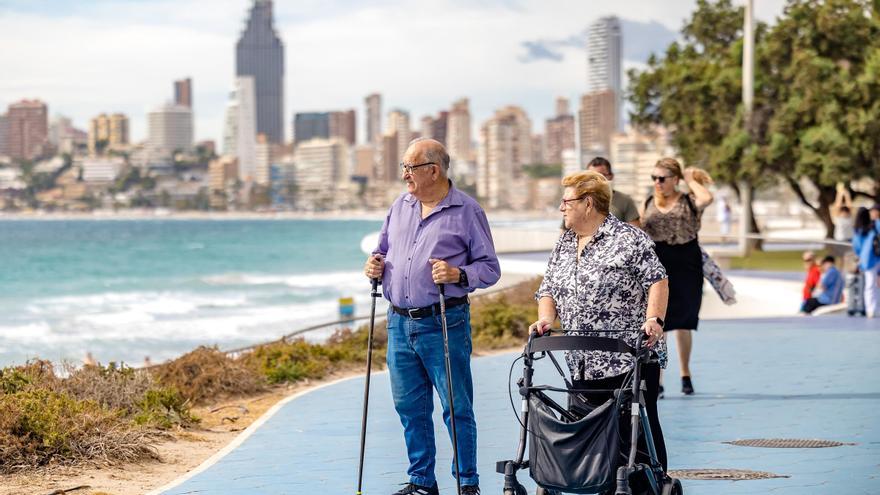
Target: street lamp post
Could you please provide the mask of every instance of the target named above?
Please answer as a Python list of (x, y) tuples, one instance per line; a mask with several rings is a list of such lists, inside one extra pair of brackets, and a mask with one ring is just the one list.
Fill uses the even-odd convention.
[[(745, 9), (743, 34), (744, 40), (742, 76), (742, 99), (744, 107), (744, 125), (749, 131), (753, 107), (754, 93), (754, 36), (753, 13), (753, 0), (746, 0)], [(742, 256), (748, 255), (749, 249), (748, 235), (752, 221), (751, 198), (752, 189), (745, 180), (740, 180), (740, 191), (741, 211), (739, 229), (739, 250)]]

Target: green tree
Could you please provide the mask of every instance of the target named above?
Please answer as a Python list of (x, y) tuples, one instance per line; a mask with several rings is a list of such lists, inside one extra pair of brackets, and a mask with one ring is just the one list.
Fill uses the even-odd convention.
[[(697, 8), (682, 30), (683, 40), (670, 45), (662, 58), (651, 56), (646, 71), (631, 71), (629, 98), (635, 108), (632, 121), (641, 126), (662, 125), (671, 130), (673, 142), (687, 162), (707, 168), (718, 181), (730, 183), (739, 193), (737, 180), (754, 190), (784, 179), (807, 206), (824, 222), (828, 236), (833, 232), (829, 207), (834, 199), (834, 183), (866, 177), (874, 179), (876, 195), (880, 194), (878, 178), (880, 107), (880, 62), (878, 22), (869, 18), (869, 0), (791, 0), (772, 29), (759, 22), (756, 27), (756, 59), (754, 108), (747, 122), (741, 100), (743, 8), (734, 8), (729, 0), (699, 0)], [(814, 205), (798, 184), (804, 178), (819, 190), (818, 204)], [(868, 195), (867, 191), (853, 191), (857, 195)]]

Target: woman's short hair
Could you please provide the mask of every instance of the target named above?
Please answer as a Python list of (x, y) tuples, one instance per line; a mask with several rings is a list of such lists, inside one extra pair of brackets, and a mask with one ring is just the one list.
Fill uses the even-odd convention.
[(678, 161), (673, 158), (669, 157), (663, 157), (656, 163), (655, 167), (661, 168), (669, 172), (674, 176), (680, 179), (684, 178), (681, 166)]
[(562, 181), (562, 187), (570, 187), (574, 189), (578, 197), (585, 196), (592, 198), (595, 209), (602, 214), (608, 214), (610, 206), (612, 191), (609, 181), (602, 175), (596, 172), (590, 171), (582, 171), (566, 176)]

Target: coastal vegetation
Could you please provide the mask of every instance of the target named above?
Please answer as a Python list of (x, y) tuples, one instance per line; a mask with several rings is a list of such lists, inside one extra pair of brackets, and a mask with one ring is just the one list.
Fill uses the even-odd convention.
[[(333, 374), (361, 371), (366, 359), (369, 326), (363, 325), (356, 329), (347, 328), (337, 331), (324, 344), (310, 343), (301, 338), (270, 343), (233, 355), (208, 347), (201, 347), (165, 364), (136, 369), (123, 364), (74, 366), (64, 365), (57, 367), (48, 361), (34, 360), (23, 365), (0, 369), (0, 475), (54, 465), (99, 464), (108, 465), (158, 459), (155, 444), (169, 437), (169, 431), (199, 428), (199, 419), (191, 412), (195, 406), (215, 403), (223, 399), (253, 396), (274, 386), (325, 378)], [(541, 278), (534, 278), (498, 292), (473, 298), (471, 309), (474, 350), (478, 352), (521, 345), (525, 340), (529, 323), (537, 318), (537, 308), (533, 297)], [(384, 321), (377, 321), (373, 345), (373, 364), (378, 369), (384, 367), (387, 334)]]

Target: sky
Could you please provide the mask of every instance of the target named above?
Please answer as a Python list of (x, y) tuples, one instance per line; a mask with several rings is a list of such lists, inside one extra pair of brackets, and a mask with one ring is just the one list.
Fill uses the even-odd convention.
[[(614, 14), (622, 20), (625, 69), (643, 67), (649, 53), (661, 53), (677, 34), (696, 4), (696, 0), (336, 0), (275, 0), (275, 28), (285, 45), (285, 136), (290, 139), (294, 112), (357, 109), (359, 122), (358, 139), (363, 141), (364, 97), (374, 91), (383, 94), (383, 114), (394, 107), (409, 110), (415, 131), (422, 116), (446, 109), (459, 97), (469, 97), (474, 127), (489, 118), (496, 109), (509, 104), (521, 105), (531, 117), (534, 133), (543, 132), (543, 121), (553, 115), (556, 96), (570, 97), (573, 110), (587, 83), (585, 31), (597, 18)], [(75, 126), (86, 130), (89, 119), (102, 112), (123, 112), (129, 116), (132, 141), (146, 138), (146, 112), (173, 99), (173, 80), (192, 77), (196, 140), (212, 139), (220, 143), (224, 109), (234, 77), (234, 47), (246, 20), (250, 0), (0, 0), (0, 109), (23, 98), (38, 98), (48, 103), (50, 115), (71, 116)], [(782, 11), (784, 0), (755, 0), (756, 18), (771, 23)]]

